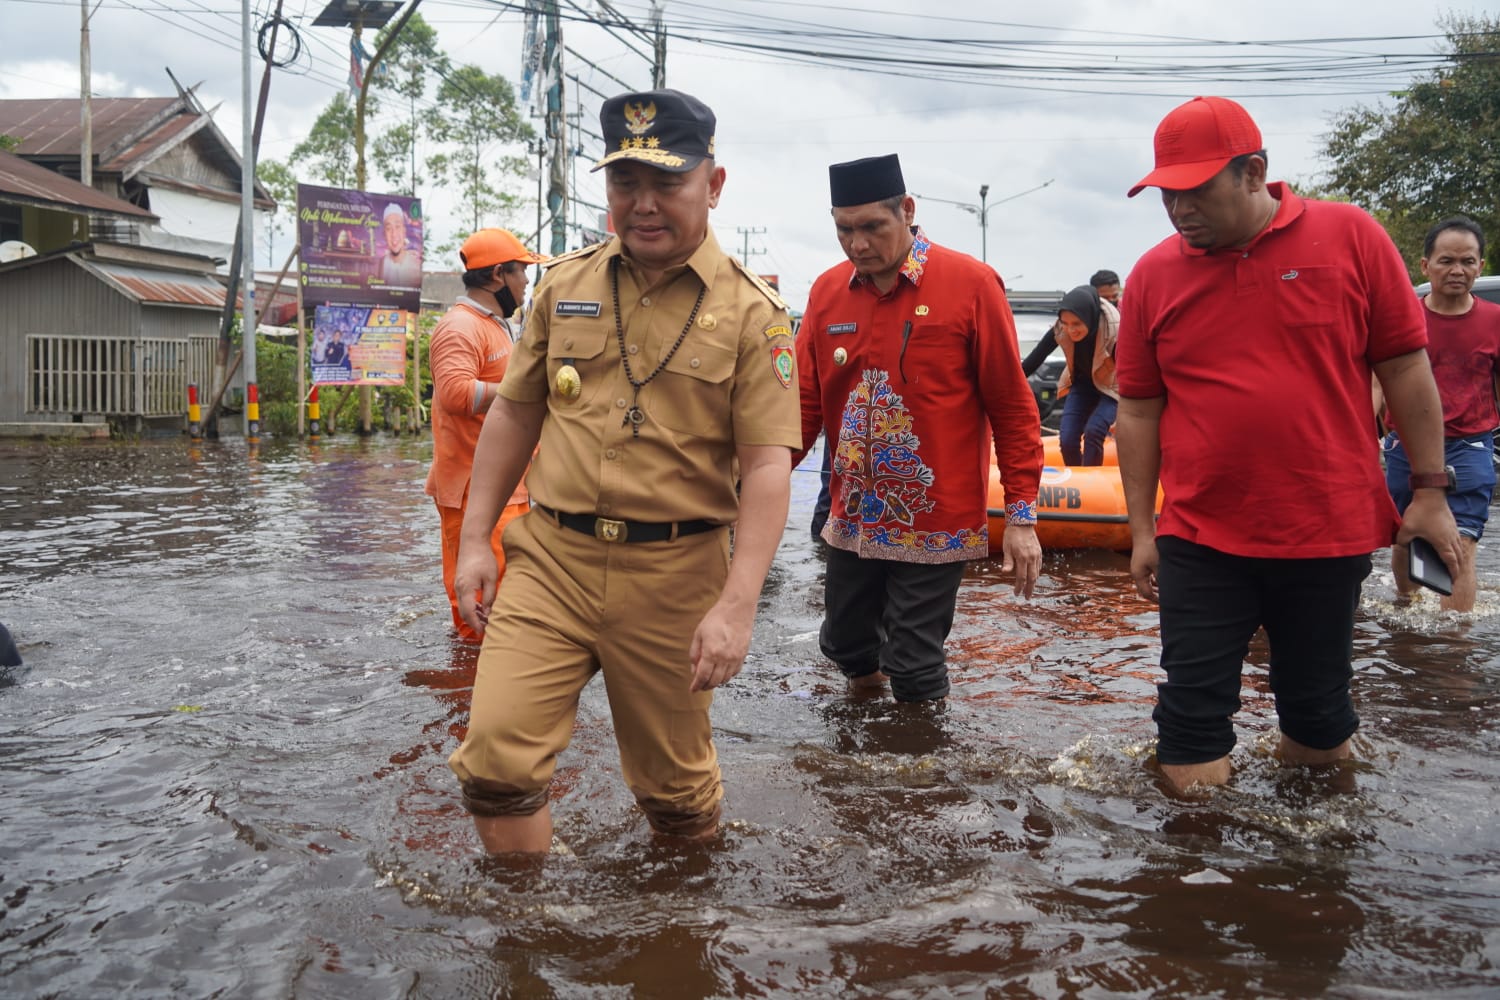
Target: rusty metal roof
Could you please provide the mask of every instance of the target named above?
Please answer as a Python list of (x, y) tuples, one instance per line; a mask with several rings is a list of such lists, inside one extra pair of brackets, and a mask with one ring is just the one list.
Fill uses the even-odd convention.
[(74, 212), (94, 216), (113, 216), (155, 221), (159, 218), (150, 212), (123, 200), (115, 198), (9, 153), (0, 151), (0, 202), (36, 205), (43, 208)]
[(142, 303), (206, 307), (221, 309), (225, 299), (226, 289), (219, 281), (208, 275), (135, 266), (96, 258), (83, 263), (86, 267), (117, 286), (126, 294)]
[[(241, 164), (239, 154), (213, 122), (212, 115), (201, 107), (190, 92), (171, 98), (94, 98), (91, 103), (91, 133), (96, 172), (129, 179), (176, 146), (201, 133), (205, 139), (199, 154), (235, 180), (230, 190), (237, 188)], [(82, 147), (81, 102), (78, 98), (0, 100), (0, 132), (21, 140), (13, 151), (22, 158), (76, 172)], [(256, 201), (266, 208), (275, 205), (264, 185), (257, 181), (255, 187)]]
[[(0, 101), (0, 132), (20, 138), (21, 143), (16, 152), (27, 157), (79, 156), (83, 145), (79, 98), (57, 98), (53, 99), (24, 99)], [(91, 103), (93, 148), (102, 159), (117, 144), (127, 140), (182, 103), (180, 98), (94, 98)]]

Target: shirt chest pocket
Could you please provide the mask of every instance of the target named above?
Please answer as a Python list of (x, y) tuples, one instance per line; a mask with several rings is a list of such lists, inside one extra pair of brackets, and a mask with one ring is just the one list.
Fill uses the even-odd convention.
[(598, 392), (602, 384), (612, 378), (619, 361), (617, 353), (613, 349), (612, 331), (597, 320), (575, 323), (559, 323), (548, 341), (548, 374), (551, 392), (556, 394), (558, 374), (565, 365), (571, 365), (578, 374), (580, 381), (580, 395), (574, 402), (587, 402)]
[[(729, 434), (731, 425), (731, 392), (737, 353), (732, 345), (690, 341), (682, 344), (649, 386), (650, 394), (645, 406), (652, 419), (671, 429), (712, 438), (723, 438)], [(637, 379), (642, 378), (647, 373), (637, 373)]]
[(1273, 291), (1277, 318), (1284, 325), (1290, 327), (1308, 327), (1331, 326), (1336, 323), (1338, 314), (1339, 288), (1336, 268), (1324, 265), (1302, 266), (1284, 265), (1276, 268)]

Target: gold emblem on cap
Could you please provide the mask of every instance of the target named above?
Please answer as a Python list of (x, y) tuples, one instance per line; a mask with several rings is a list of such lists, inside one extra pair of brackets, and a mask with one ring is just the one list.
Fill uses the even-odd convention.
[(707, 331), (712, 331), (716, 328), (717, 322), (715, 316), (707, 313), (700, 317), (698, 324), (701, 328)]
[(838, 347), (833, 354), (833, 360), (836, 366), (841, 366), (846, 363), (848, 356), (845, 348)]
[(576, 368), (570, 364), (564, 364), (558, 371), (555, 382), (558, 393), (565, 399), (570, 401), (578, 398), (581, 392), (581, 378)]
[(657, 111), (654, 101), (643, 106), (640, 102), (626, 103), (623, 110), (627, 129), (635, 135), (639, 135), (649, 130), (653, 124)]
[(915, 315), (920, 316), (926, 316), (929, 312), (929, 307), (924, 304), (916, 306), (915, 311)]

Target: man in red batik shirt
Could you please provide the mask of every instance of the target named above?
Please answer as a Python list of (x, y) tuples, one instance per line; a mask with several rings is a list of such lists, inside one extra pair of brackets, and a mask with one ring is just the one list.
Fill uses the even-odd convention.
[(896, 701), (929, 701), (945, 697), (950, 689), (943, 647), (953, 621), (956, 597), (966, 561), (988, 556), (987, 500), (990, 436), (1008, 498), (1002, 572), (1015, 572), (1015, 592), (1029, 598), (1040, 570), (1041, 550), (1034, 530), (1042, 457), (1038, 411), (1022, 370), (1015, 328), (999, 275), (985, 263), (932, 243), (913, 223), (915, 209), (895, 154), (831, 165), (832, 218), (848, 261), (828, 270), (814, 283), (797, 340), (804, 454), (823, 430), (831, 452), (831, 512), (821, 536), (829, 544), (820, 649), (857, 687), (889, 680)]

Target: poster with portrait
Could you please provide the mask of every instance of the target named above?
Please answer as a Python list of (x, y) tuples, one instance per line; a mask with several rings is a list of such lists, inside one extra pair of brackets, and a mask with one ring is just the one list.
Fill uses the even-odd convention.
[(313, 339), (311, 352), (312, 382), (317, 385), (404, 385), (406, 370), (406, 346), (411, 314), (404, 310), (370, 306), (319, 306), (314, 310)]
[(299, 273), (305, 305), (314, 306), (327, 304), (386, 306), (415, 312), (419, 309), (424, 247), (424, 228), (421, 201), (417, 198), (299, 184), (297, 188), (298, 239), (300, 256)]

